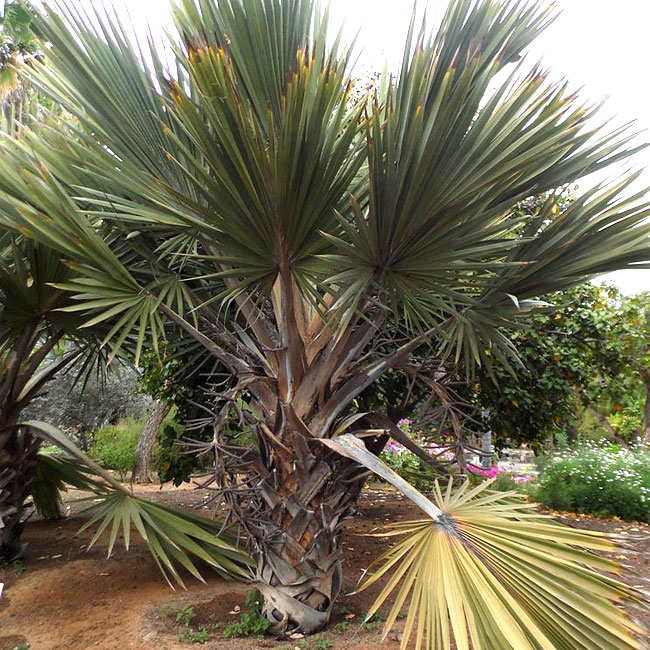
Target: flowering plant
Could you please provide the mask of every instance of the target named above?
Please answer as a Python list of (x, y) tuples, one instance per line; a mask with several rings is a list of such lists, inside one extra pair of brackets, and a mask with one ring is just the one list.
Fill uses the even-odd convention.
[(595, 444), (587, 442), (575, 448), (558, 454), (544, 470), (535, 497), (541, 503), (553, 509), (587, 513), (603, 516), (617, 516), (623, 519), (650, 522), (650, 452), (641, 448), (624, 448), (610, 444)]
[(468, 471), (473, 474), (489, 479), (495, 478), (499, 474), (500, 470), (497, 465), (493, 465), (490, 469), (483, 469), (477, 466), (472, 464), (468, 464)]

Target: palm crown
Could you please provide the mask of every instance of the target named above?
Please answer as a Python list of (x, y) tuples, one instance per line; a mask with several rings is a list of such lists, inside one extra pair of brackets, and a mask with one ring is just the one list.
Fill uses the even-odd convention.
[[(467, 371), (493, 354), (505, 359), (515, 353), (499, 328), (524, 319), (541, 296), (611, 270), (648, 262), (649, 205), (625, 193), (635, 176), (589, 190), (567, 206), (556, 201), (556, 189), (635, 153), (630, 125), (608, 132), (592, 127), (597, 108), (586, 106), (537, 66), (529, 71), (519, 55), (554, 17), (539, 3), (454, 0), (433, 37), (412, 23), (400, 69), (360, 102), (351, 100), (350, 50), (328, 35), (328, 19), (306, 0), (178, 0), (173, 9), (176, 28), (168, 50), (142, 49), (113, 16), (86, 15), (64, 1), (38, 21), (51, 46), (46, 63), (29, 72), (32, 81), (64, 108), (65, 118), (18, 142), (3, 142), (0, 211), (6, 223), (64, 254), (75, 275), (58, 286), (74, 296), (66, 311), (85, 315), (87, 327), (110, 322), (105, 340), (114, 355), (127, 342), (138, 359), (144, 345), (154, 347), (172, 324), (227, 368), (231, 379), (214, 397), (214, 438), (209, 445), (258, 477), (254, 494), (235, 495), (232, 467), (216, 477), (234, 516), (249, 534), (269, 617), (279, 629), (320, 629), (340, 588), (338, 534), (366, 476), (346, 456), (377, 469), (356, 442), (373, 429), (371, 414), (353, 412), (353, 400), (387, 371), (408, 367), (410, 356), (425, 344), (434, 363), (424, 381), (435, 383), (437, 363), (464, 360)], [(257, 437), (255, 448), (236, 452), (222, 434), (232, 409)], [(531, 218), (511, 209), (523, 198), (550, 193), (540, 215)], [(381, 428), (391, 436), (397, 427), (383, 421)], [(356, 426), (354, 439), (339, 435)], [(337, 437), (328, 447), (317, 441)]]

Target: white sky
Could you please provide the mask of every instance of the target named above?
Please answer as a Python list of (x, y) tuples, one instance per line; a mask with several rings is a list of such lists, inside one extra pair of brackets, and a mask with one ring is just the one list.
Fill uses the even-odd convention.
[[(605, 110), (619, 122), (637, 119), (640, 128), (650, 129), (650, 87), (648, 71), (650, 64), (650, 0), (557, 0), (556, 4), (562, 11), (560, 17), (533, 45), (529, 55), (530, 63), (542, 58), (545, 67), (550, 67), (557, 78), (566, 77), (575, 89), (582, 87), (582, 97), (596, 101), (609, 96)], [(364, 67), (381, 70), (386, 59), (394, 63), (399, 60), (413, 5), (412, 0), (331, 0), (333, 23), (345, 25), (346, 32), (351, 36), (361, 29), (358, 42), (363, 51), (361, 61)], [(115, 5), (126, 4), (135, 27), (140, 32), (148, 21), (154, 29), (168, 21), (168, 0), (115, 0)], [(650, 271), (622, 271), (609, 276), (626, 294), (650, 289)], [(428, 13), (433, 16), (439, 15), (447, 0), (430, 0)], [(650, 149), (639, 154), (635, 167), (650, 167)], [(643, 184), (650, 187), (650, 169), (642, 175)], [(643, 136), (650, 140), (650, 131)], [(423, 7), (426, 3), (421, 0), (418, 5)]]

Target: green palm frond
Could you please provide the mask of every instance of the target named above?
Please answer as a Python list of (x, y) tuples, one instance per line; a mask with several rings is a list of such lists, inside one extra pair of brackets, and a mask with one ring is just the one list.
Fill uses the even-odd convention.
[(207, 46), (224, 48), (228, 47), (237, 79), (262, 122), (267, 120), (269, 108), (277, 120), (283, 114), (283, 91), (287, 78), (296, 69), (296, 52), (310, 50), (314, 57), (322, 56), (324, 52), (318, 49), (324, 46), (327, 35), (327, 16), (322, 14), (314, 3), (295, 0), (279, 3), (272, 0), (225, 0), (217, 4), (209, 0), (177, 0), (173, 6), (173, 14), (178, 31), (186, 47), (186, 55)]
[(57, 519), (63, 515), (63, 507), (62, 494), (66, 489), (65, 481), (63, 477), (66, 460), (48, 453), (39, 453), (37, 457), (37, 466), (36, 475), (31, 488), (31, 495), (34, 506), (41, 517), (45, 519)]
[(462, 356), (468, 369), (486, 361), (484, 349), (504, 358), (512, 354), (498, 329), (526, 316), (534, 298), (615, 268), (648, 263), (650, 206), (622, 198), (630, 181), (586, 193), (548, 227), (523, 239), (516, 235), (526, 223), (511, 208), (524, 197), (553, 189), (633, 155), (639, 148), (630, 125), (606, 132), (596, 128), (599, 108), (585, 105), (562, 84), (552, 83), (542, 69), (513, 63), (555, 16), (543, 3), (453, 1), (434, 35), (412, 25), (400, 71), (375, 98), (353, 108), (349, 100), (349, 48), (325, 37), (329, 19), (310, 1), (182, 0), (173, 8), (178, 38), (170, 66), (151, 44), (140, 46), (123, 24), (100, 9), (85, 11), (65, 1), (36, 22), (53, 46), (46, 64), (35, 64), (29, 79), (74, 116), (9, 146), (12, 163), (1, 182), (0, 213), (26, 233), (59, 248), (81, 265), (83, 282), (98, 288), (89, 292), (74, 284), (80, 310), (89, 305), (89, 318), (120, 317), (120, 326), (112, 332), (115, 352), (133, 329), (137, 340), (162, 329), (155, 311), (167, 289), (138, 276), (139, 266), (121, 252), (126, 237), (152, 236), (157, 278), (171, 278), (179, 268), (178, 250), (194, 263), (194, 278), (211, 279), (207, 300), (223, 305), (244, 291), (268, 295), (281, 268), (289, 269), (304, 296), (319, 304), (327, 294), (337, 297), (330, 309), (346, 325), (355, 309), (366, 299), (391, 306), (412, 331), (440, 327), (436, 340), (443, 354)]
[(222, 523), (149, 502), (135, 496), (79, 449), (60, 430), (41, 422), (29, 421), (22, 424), (65, 452), (69, 458), (51, 458), (45, 461), (54, 484), (66, 483), (78, 489), (93, 492), (92, 504), (88, 510), (91, 516), (81, 530), (98, 525), (89, 547), (93, 546), (105, 531), (109, 530), (108, 555), (112, 553), (119, 534), (123, 535), (125, 547), (129, 550), (132, 528), (138, 533), (148, 545), (153, 557), (170, 585), (172, 579), (184, 588), (184, 583), (178, 568), (183, 568), (199, 580), (203, 580), (195, 564), (196, 558), (204, 561), (223, 578), (248, 579), (251, 561), (246, 552), (237, 547), (236, 540), (224, 532)]
[[(334, 241), (337, 251), (327, 258), (337, 272), (330, 280), (351, 287), (347, 303), (354, 304), (372, 279), (384, 289), (384, 300), (400, 306), (405, 321), (415, 329), (425, 329), (442, 320), (454, 320), (453, 347), (465, 352), (468, 365), (482, 360), (470, 347), (468, 337), (499, 345), (494, 329), (474, 327), (480, 319), (500, 326), (499, 319), (514, 317), (520, 309), (506, 294), (521, 301), (541, 295), (541, 283), (561, 289), (619, 265), (649, 261), (648, 204), (619, 198), (633, 177), (601, 193), (608, 201), (576, 202), (545, 235), (526, 242), (512, 235), (522, 226), (521, 217), (509, 210), (520, 199), (534, 194), (538, 195), (635, 153), (644, 145), (635, 145), (631, 124), (593, 138), (599, 107), (586, 106), (562, 83), (550, 83), (547, 73), (537, 67), (525, 74), (523, 60), (502, 80), (496, 77), (553, 18), (545, 3), (494, 2), (475, 3), (470, 0), (453, 1), (436, 36), (428, 40), (425, 25), (416, 37), (413, 24), (399, 77), (390, 80), (385, 102), (375, 101), (367, 123), (370, 199), (368, 210), (357, 210)], [(537, 268), (539, 284), (523, 286), (500, 279), (531, 276)], [(626, 216), (619, 224), (613, 214)]]

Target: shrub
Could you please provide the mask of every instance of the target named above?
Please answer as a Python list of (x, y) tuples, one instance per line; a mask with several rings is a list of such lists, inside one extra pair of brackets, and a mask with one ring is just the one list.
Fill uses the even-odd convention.
[(120, 419), (130, 417), (139, 418), (147, 415), (152, 399), (141, 391), (139, 374), (130, 366), (118, 365), (103, 376), (93, 372), (86, 378), (77, 376), (79, 368), (75, 366), (68, 371), (56, 375), (54, 379), (46, 385), (45, 391), (25, 408), (25, 419), (42, 420), (70, 432), (83, 450), (88, 450), (92, 444), (92, 433), (104, 427), (118, 423)]
[(626, 520), (650, 522), (650, 453), (639, 449), (626, 449), (616, 445), (584, 443), (573, 451), (565, 452), (553, 460), (543, 471), (538, 488), (534, 493), (535, 499), (549, 508), (608, 517), (616, 516)]
[[(173, 407), (170, 413), (165, 419), (162, 424), (154, 454), (154, 465), (162, 482), (170, 481), (176, 486), (180, 486), (184, 481), (189, 481), (191, 476), (200, 471), (211, 467), (211, 460), (208, 454), (201, 455), (194, 453), (187, 453), (188, 449), (184, 441), (185, 432), (183, 424), (179, 421), (177, 408)], [(199, 439), (197, 434), (193, 429), (191, 437)]]
[(95, 432), (93, 442), (90, 448), (90, 454), (104, 468), (118, 471), (122, 479), (133, 468), (135, 460), (135, 452), (138, 439), (145, 422), (145, 418), (137, 418), (129, 417), (119, 421), (117, 424), (104, 427)]
[[(122, 479), (132, 470), (135, 462), (135, 453), (138, 439), (146, 421), (146, 415), (138, 418), (128, 417), (120, 420), (117, 424), (101, 428), (93, 434), (93, 443), (90, 448), (89, 453), (102, 467), (119, 472)], [(153, 468), (160, 474), (162, 480), (164, 466), (168, 463), (167, 454), (182, 452), (165, 448), (159, 432), (154, 448), (153, 461)], [(161, 424), (161, 431), (173, 431), (177, 440), (184, 428), (175, 419), (177, 409), (173, 408)]]
[(403, 478), (411, 482), (417, 489), (422, 490), (430, 489), (433, 482), (437, 477), (432, 468), (414, 454), (398, 443), (390, 441), (382, 453), (381, 457), (384, 462)]
[[(439, 476), (428, 464), (397, 442), (390, 440), (381, 455), (382, 460), (397, 473), (410, 482), (419, 490), (429, 490)], [(468, 477), (471, 484), (478, 485), (484, 480), (496, 479), (490, 489), (501, 491), (520, 490), (528, 487), (533, 477), (529, 475), (518, 475), (501, 472), (496, 464), (489, 469), (485, 470), (470, 463), (468, 467)], [(455, 458), (453, 452), (449, 451), (447, 447), (426, 441), (421, 435), (415, 434), (411, 431), (411, 420), (404, 418), (397, 424), (406, 434), (415, 439), (422, 448), (427, 449), (430, 454), (444, 462), (453, 462)]]
[(641, 436), (644, 410), (645, 394), (641, 397), (630, 399), (626, 405), (616, 404), (614, 406), (615, 412), (608, 417), (608, 421), (620, 437), (627, 441), (632, 441)]
[(471, 485), (477, 485), (486, 480), (493, 480), (490, 489), (501, 492), (516, 491), (528, 491), (533, 480), (533, 476), (529, 474), (517, 474), (501, 471), (498, 466), (494, 465), (491, 469), (487, 470), (468, 464), (468, 478)]

